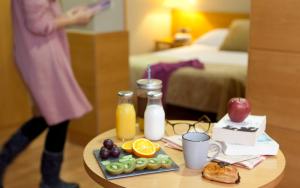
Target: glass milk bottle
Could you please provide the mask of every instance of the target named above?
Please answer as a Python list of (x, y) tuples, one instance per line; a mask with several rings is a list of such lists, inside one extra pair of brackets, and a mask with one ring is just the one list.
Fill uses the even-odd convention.
[(118, 91), (119, 100), (118, 105), (116, 111), (116, 133), (118, 138), (123, 141), (125, 140), (129, 140), (134, 138), (136, 134), (136, 113), (132, 102), (133, 92), (131, 91), (120, 91), (119, 93)]
[(148, 101), (146, 109), (144, 115), (144, 134), (147, 139), (152, 140), (159, 140), (164, 136), (165, 128), (165, 113), (162, 104), (161, 100), (162, 96), (162, 92), (152, 91), (147, 93), (147, 97), (148, 95)]
[(147, 93), (151, 91), (159, 91), (160, 93), (162, 86), (162, 81), (157, 79), (141, 79), (136, 81), (137, 85), (138, 88), (136, 93), (137, 97), (137, 118), (140, 130), (143, 131), (144, 131), (144, 115), (147, 104)]

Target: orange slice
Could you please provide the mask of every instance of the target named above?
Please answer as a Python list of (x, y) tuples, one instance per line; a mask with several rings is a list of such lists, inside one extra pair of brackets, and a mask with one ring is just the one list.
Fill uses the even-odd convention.
[(139, 157), (150, 158), (154, 156), (156, 152), (156, 146), (149, 140), (144, 138), (140, 138), (140, 139), (135, 140), (132, 145), (133, 147), (133, 151), (134, 155), (138, 156)]
[(129, 153), (132, 153), (133, 149), (132, 151), (132, 147), (133, 141), (128, 141), (124, 143), (123, 143), (121, 147), (122, 149)]
[(159, 151), (160, 149), (160, 145), (157, 143), (152, 143), (155, 145), (156, 151)]

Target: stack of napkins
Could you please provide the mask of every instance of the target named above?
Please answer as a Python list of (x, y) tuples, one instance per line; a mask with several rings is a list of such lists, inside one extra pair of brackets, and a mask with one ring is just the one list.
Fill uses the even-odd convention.
[(165, 146), (175, 149), (179, 150), (183, 150), (182, 147), (182, 135), (174, 135), (172, 136), (164, 136), (162, 139), (163, 142), (165, 142)]

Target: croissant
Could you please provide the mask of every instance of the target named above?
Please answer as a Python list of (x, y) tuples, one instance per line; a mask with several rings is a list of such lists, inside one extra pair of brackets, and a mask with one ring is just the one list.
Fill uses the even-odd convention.
[(237, 169), (233, 166), (228, 164), (222, 163), (210, 162), (209, 164), (205, 166), (203, 171), (202, 172), (202, 176), (207, 179), (213, 181), (215, 181), (230, 184), (236, 184), (240, 182), (240, 177)]

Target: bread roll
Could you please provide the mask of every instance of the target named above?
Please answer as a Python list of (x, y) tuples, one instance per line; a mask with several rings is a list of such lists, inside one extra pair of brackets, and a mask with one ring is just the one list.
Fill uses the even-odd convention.
[(204, 169), (202, 173), (202, 176), (207, 179), (213, 181), (215, 181), (230, 184), (236, 184), (240, 182), (240, 177), (238, 171), (234, 166), (225, 164), (223, 163), (210, 162)]

